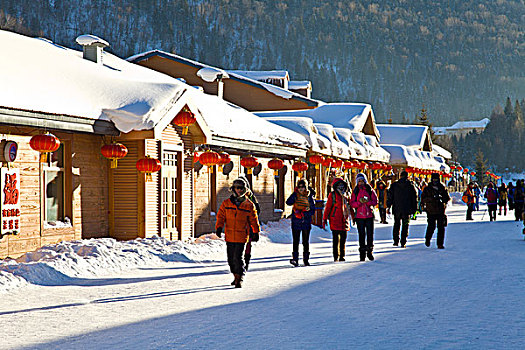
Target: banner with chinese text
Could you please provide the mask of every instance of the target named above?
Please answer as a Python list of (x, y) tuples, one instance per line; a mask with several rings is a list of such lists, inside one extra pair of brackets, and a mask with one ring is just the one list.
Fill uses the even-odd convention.
[(0, 219), (0, 231), (1, 235), (14, 234), (19, 234), (20, 230), (20, 203), (19, 199), (20, 195), (20, 174), (18, 168), (9, 169), (2, 167), (0, 173), (1, 178), (0, 183), (2, 190), (0, 194)]

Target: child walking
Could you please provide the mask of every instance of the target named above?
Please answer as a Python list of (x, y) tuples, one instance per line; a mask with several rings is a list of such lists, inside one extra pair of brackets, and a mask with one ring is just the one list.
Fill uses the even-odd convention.
[(322, 227), (324, 229), (328, 220), (331, 228), (333, 239), (333, 253), (334, 261), (345, 261), (345, 247), (347, 235), (349, 228), (350, 207), (349, 200), (347, 193), (349, 188), (346, 182), (342, 178), (336, 177), (332, 183), (332, 190), (328, 196), (326, 205), (324, 210)]

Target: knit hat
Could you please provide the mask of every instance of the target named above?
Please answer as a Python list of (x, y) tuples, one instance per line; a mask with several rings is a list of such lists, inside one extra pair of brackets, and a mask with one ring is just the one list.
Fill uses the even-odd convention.
[(403, 178), (407, 178), (408, 176), (408, 172), (404, 170), (400, 173), (400, 177)]
[(232, 185), (230, 189), (235, 194), (237, 193), (234, 191), (234, 187), (236, 186), (240, 186), (244, 188), (244, 190), (242, 194), (240, 195), (244, 195), (247, 191), (247, 188), (246, 183), (243, 178), (240, 178), (240, 177), (234, 180)]
[(356, 182), (360, 182), (358, 181), (363, 180), (365, 184), (368, 183), (366, 175), (364, 173), (360, 173), (358, 174), (357, 174), (356, 178)]
[(431, 180), (437, 179), (438, 180), (440, 179), (440, 175), (437, 173), (432, 173), (431, 176)]

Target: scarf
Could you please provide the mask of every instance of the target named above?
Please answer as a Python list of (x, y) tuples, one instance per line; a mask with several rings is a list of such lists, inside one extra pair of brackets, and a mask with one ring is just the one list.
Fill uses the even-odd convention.
[(309, 191), (306, 191), (305, 195), (300, 194), (297, 190), (296, 195), (297, 195), (293, 208), (294, 213), (297, 218), (302, 219), (304, 216), (304, 212), (310, 210), (308, 196), (309, 198)]
[(344, 190), (343, 190), (340, 188), (338, 188), (337, 191), (341, 196), (342, 200), (342, 210), (345, 221), (349, 216), (349, 202), (347, 198), (344, 194)]

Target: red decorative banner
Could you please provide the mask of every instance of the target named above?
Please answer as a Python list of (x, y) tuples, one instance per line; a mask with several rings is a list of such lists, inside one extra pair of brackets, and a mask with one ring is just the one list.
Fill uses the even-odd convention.
[(9, 234), (14, 235), (19, 234), (20, 230), (20, 174), (18, 168), (13, 169), (1, 168), (0, 175), (0, 186), (2, 190), (0, 194), (0, 231), (1, 235), (7, 235)]

